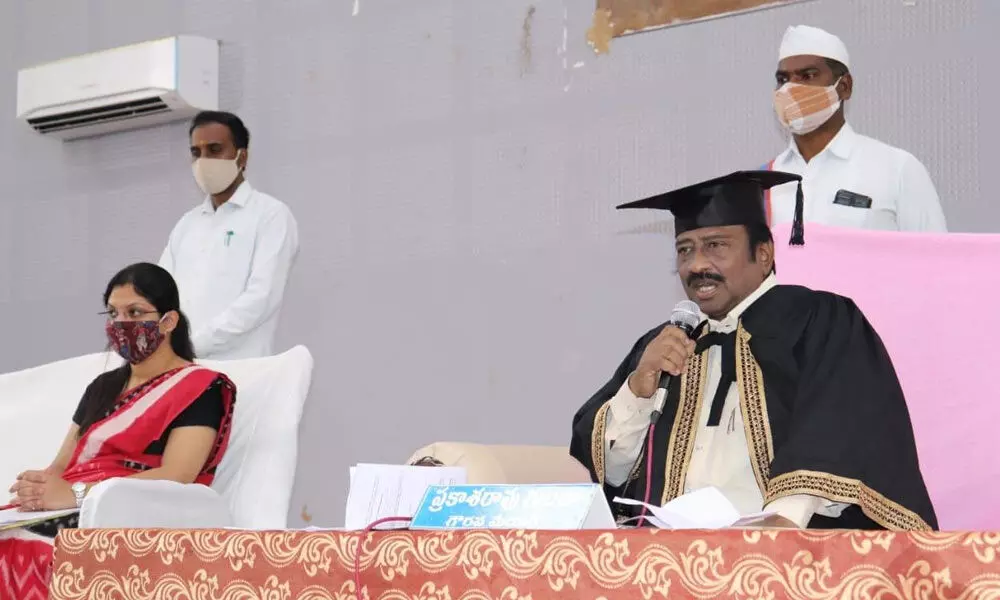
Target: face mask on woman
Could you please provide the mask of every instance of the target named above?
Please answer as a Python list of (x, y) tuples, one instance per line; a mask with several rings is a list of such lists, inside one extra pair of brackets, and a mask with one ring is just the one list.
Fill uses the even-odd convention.
[(106, 326), (106, 333), (111, 347), (125, 360), (134, 365), (143, 361), (153, 354), (164, 340), (164, 335), (159, 329), (160, 321), (109, 321)]

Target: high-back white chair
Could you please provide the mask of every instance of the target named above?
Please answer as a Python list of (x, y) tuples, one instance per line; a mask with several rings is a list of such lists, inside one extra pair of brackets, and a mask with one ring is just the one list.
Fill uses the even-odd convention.
[[(300, 345), (278, 356), (230, 361), (199, 361), (207, 367), (228, 374), (238, 389), (230, 444), (211, 487), (131, 479), (115, 479), (94, 487), (85, 502), (81, 514), (81, 527), (230, 527), (257, 529), (283, 529), (286, 525), (297, 456), (298, 427), (311, 380), (313, 358), (306, 348)], [(86, 386), (100, 373), (121, 364), (117, 357), (102, 353), (74, 358), (0, 376), (0, 486), (27, 468), (43, 468), (51, 462), (71, 421), (71, 416)]]
[(97, 353), (59, 361), (20, 371), (0, 375), (0, 488), (6, 489), (25, 468), (42, 469), (49, 465), (54, 458), (71, 424), (71, 419), (86, 387), (98, 374), (122, 364), (120, 358), (105, 353)]

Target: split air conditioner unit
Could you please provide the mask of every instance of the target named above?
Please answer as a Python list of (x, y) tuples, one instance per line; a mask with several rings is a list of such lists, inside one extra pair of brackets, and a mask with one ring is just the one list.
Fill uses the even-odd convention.
[(17, 82), (17, 117), (41, 134), (67, 140), (150, 126), (190, 118), (200, 110), (218, 110), (219, 41), (199, 37), (182, 35), (69, 58), (20, 70)]

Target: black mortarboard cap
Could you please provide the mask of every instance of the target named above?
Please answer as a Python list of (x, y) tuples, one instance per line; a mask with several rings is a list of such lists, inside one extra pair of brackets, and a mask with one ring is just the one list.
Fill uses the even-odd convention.
[(693, 229), (734, 225), (768, 224), (764, 198), (764, 191), (774, 186), (795, 181), (799, 181), (790, 245), (804, 245), (803, 216), (803, 203), (801, 176), (785, 172), (761, 170), (757, 171), (740, 171), (724, 176), (619, 206), (618, 209), (642, 208), (669, 210), (675, 215), (675, 231), (677, 235)]

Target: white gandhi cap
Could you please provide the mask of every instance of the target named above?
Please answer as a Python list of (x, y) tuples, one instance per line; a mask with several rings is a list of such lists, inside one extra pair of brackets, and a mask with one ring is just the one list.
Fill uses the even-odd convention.
[(842, 41), (836, 36), (818, 28), (804, 25), (789, 27), (784, 34), (779, 51), (779, 61), (791, 56), (812, 55), (835, 60), (850, 68), (849, 55), (846, 47)]

